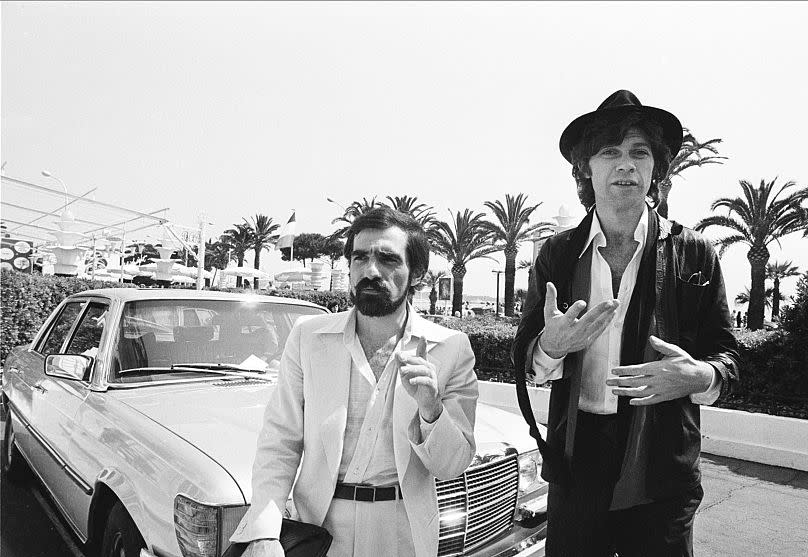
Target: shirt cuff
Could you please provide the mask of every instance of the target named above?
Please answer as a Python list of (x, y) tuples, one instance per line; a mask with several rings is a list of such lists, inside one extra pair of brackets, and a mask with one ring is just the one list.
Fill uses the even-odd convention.
[(534, 383), (539, 384), (563, 378), (563, 365), (564, 357), (560, 358), (551, 358), (541, 347), (539, 341), (541, 334), (534, 342), (532, 350), (529, 346), (529, 355), (532, 359), (532, 369), (535, 373)]
[(426, 441), (429, 435), (434, 429), (437, 423), (440, 418), (440, 416), (434, 421), (430, 423), (425, 421), (419, 414), (419, 421), (421, 436), (421, 441), (422, 443)]
[(713, 378), (709, 387), (704, 392), (691, 394), (690, 399), (692, 403), (707, 406), (714, 404), (719, 397), (721, 392), (721, 375), (712, 363), (708, 362), (713, 369)]

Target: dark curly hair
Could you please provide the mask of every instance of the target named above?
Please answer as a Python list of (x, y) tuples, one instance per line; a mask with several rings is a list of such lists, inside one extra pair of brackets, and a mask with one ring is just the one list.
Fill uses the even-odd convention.
[[(386, 206), (382, 206), (370, 210), (362, 214), (354, 220), (348, 232), (344, 249), (344, 255), (350, 264), (355, 238), (363, 229), (378, 229), (382, 230), (393, 227), (397, 227), (403, 230), (407, 236), (406, 256), (410, 271), (410, 282), (413, 278), (422, 279), (428, 269), (430, 254), (430, 245), (423, 227), (417, 220), (407, 213), (398, 211)], [(418, 287), (411, 285), (408, 290), (409, 294), (413, 295)]]
[(663, 129), (656, 121), (648, 119), (646, 115), (639, 111), (631, 111), (617, 119), (613, 116), (594, 119), (582, 132), (581, 138), (571, 151), (572, 166), (572, 174), (576, 182), (579, 199), (588, 211), (595, 203), (595, 197), (590, 175), (589, 159), (605, 146), (620, 145), (630, 128), (637, 129), (647, 138), (654, 158), (654, 165), (651, 184), (647, 195), (655, 208), (659, 201), (658, 182), (664, 178), (668, 171), (673, 155), (663, 139)]

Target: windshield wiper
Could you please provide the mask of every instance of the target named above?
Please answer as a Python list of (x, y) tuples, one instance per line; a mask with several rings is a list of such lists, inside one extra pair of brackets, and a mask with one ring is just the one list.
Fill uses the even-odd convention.
[(265, 373), (265, 370), (261, 369), (256, 369), (243, 366), (236, 364), (214, 363), (182, 363), (178, 364), (172, 364), (170, 369), (187, 369), (217, 371), (233, 371), (240, 372)]
[(118, 372), (119, 376), (126, 375), (132, 373), (157, 372), (185, 371), (188, 372), (206, 372), (229, 376), (244, 378), (246, 373), (248, 377), (266, 381), (275, 381), (274, 377), (269, 375), (263, 370), (257, 370), (233, 364), (211, 363), (184, 363), (182, 364), (173, 364), (170, 366), (148, 367), (131, 368)]

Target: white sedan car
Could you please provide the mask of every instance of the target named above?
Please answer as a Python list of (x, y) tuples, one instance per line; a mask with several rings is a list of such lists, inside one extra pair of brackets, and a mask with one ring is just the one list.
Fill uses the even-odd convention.
[[(2, 472), (10, 479), (24, 459), (44, 485), (67, 524), (85, 545), (88, 554), (106, 557), (218, 557), (228, 548), (228, 539), (251, 502), (251, 467), (264, 408), (276, 381), (280, 355), (293, 323), (301, 316), (326, 312), (320, 306), (292, 299), (222, 293), (173, 290), (103, 289), (71, 295), (51, 314), (30, 345), (15, 348), (5, 362), (1, 396), (7, 412), (2, 450)], [(479, 455), (461, 478), (436, 482), (441, 517), (439, 555), (521, 556), (543, 555), (547, 485), (539, 478), (540, 457), (521, 417), (480, 404), (475, 434)]]

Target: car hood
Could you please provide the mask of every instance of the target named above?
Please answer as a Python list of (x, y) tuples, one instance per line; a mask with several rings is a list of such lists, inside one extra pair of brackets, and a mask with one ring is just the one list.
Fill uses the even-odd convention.
[[(251, 499), (251, 471), (258, 435), (261, 428), (264, 409), (275, 384), (266, 382), (216, 381), (217, 382), (187, 383), (146, 388), (109, 391), (117, 399), (142, 413), (196, 447), (228, 471), (237, 481), (247, 500)], [(521, 416), (480, 402), (477, 409), (475, 435), (478, 456), (476, 462), (487, 460), (493, 456), (500, 455), (514, 448), (520, 452), (537, 448), (528, 434), (528, 428)]]

